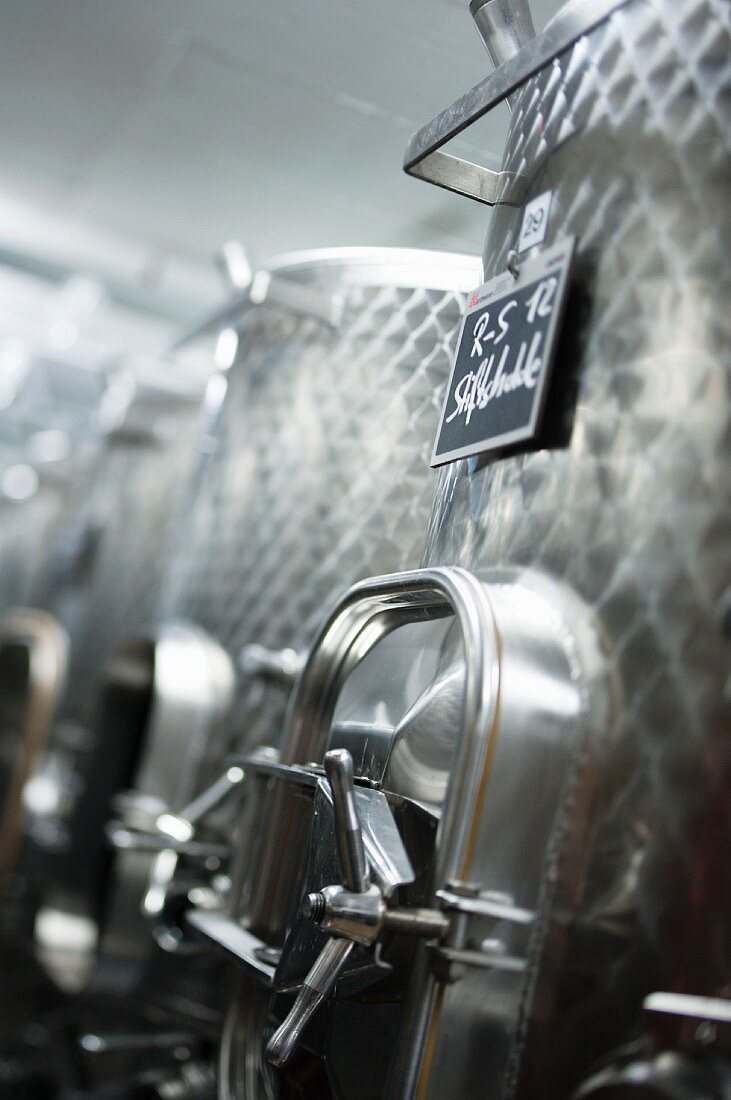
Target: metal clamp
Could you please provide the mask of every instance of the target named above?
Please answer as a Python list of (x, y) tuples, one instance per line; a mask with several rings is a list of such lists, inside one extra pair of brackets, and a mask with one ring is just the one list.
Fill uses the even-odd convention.
[[(403, 624), (426, 617), (437, 619), (453, 615), (460, 628), (465, 660), (462, 748), (471, 765), (455, 774), (442, 818), (441, 833), (449, 842), (440, 847), (435, 874), (438, 885), (461, 876), (468, 842), (470, 814), (479, 801), (484, 757), (494, 726), (499, 650), (491, 604), (484, 585), (469, 572), (456, 568), (434, 568), (372, 578), (352, 587), (324, 623), (295, 686), (289, 709), (289, 720), (282, 761), (287, 769), (323, 758), (339, 689), (351, 669), (381, 638)], [(253, 874), (247, 919), (251, 926), (268, 927), (277, 938), (284, 933), (295, 901), (291, 886), (296, 882), (302, 822), (299, 813), (302, 804), (295, 806), (282, 785), (274, 792), (258, 857), (261, 873)], [(363, 789), (358, 786), (356, 797), (362, 799)], [(276, 866), (276, 876), (264, 870)], [(370, 852), (366, 828), (366, 849)]]
[(506, 99), (529, 78), (566, 50), (577, 40), (605, 20), (629, 0), (575, 0), (568, 4), (543, 33), (528, 42), (519, 52), (413, 135), (407, 146), (403, 168), (407, 174), (488, 205), (519, 204), (523, 201), (528, 182), (527, 178), (506, 172), (497, 172), (443, 151), (445, 146)]
[(511, 897), (483, 890), (471, 884), (453, 883), (435, 894), (442, 909), (389, 907), (380, 886), (370, 883), (365, 848), (356, 804), (351, 755), (347, 750), (333, 750), (325, 755), (325, 768), (332, 793), (338, 860), (343, 885), (331, 885), (306, 897), (302, 909), (303, 915), (332, 935), (302, 984), (293, 1007), (266, 1047), (266, 1057), (279, 1068), (289, 1062), (308, 1022), (332, 991), (355, 946), (369, 947), (386, 931), (438, 941), (433, 947), (438, 976), (444, 981), (453, 981), (466, 965), (520, 972), (526, 968), (526, 960), (501, 953), (497, 945), (483, 945), (477, 950), (467, 948), (469, 920), (473, 917), (487, 917), (518, 924), (531, 924), (535, 919), (535, 912), (514, 905)]
[(527, 961), (522, 957), (506, 954), (502, 941), (493, 939), (484, 940), (477, 948), (470, 946), (470, 925), (473, 918), (489, 918), (510, 924), (529, 925), (535, 921), (536, 912), (515, 905), (511, 896), (491, 891), (484, 891), (476, 883), (450, 882), (445, 889), (437, 891), (436, 898), (449, 920), (449, 931), (442, 942), (432, 947), (432, 970), (441, 981), (453, 982), (461, 977), (468, 968), (499, 970), (517, 973), (527, 970)]
[[(417, 910), (388, 910), (382, 889), (370, 881), (370, 872), (357, 805), (351, 753), (344, 749), (336, 749), (325, 754), (325, 769), (332, 797), (339, 870), (343, 885), (330, 886), (306, 897), (302, 913), (332, 935), (304, 980), (291, 1011), (267, 1044), (266, 1057), (276, 1066), (284, 1066), (291, 1058), (308, 1022), (333, 989), (356, 945), (370, 946), (384, 929), (430, 937), (443, 935), (448, 927), (448, 920), (440, 914)], [(407, 878), (414, 877), (409, 863), (406, 872)]]
[[(335, 750), (325, 755), (325, 768), (332, 796), (340, 874), (346, 888), (351, 894), (362, 895), (369, 891), (369, 874), (362, 832), (356, 808), (352, 758), (347, 750)], [(291, 1059), (302, 1033), (308, 1022), (333, 989), (358, 940), (352, 935), (348, 938), (334, 938), (328, 941), (304, 980), (291, 1011), (267, 1044), (266, 1056), (274, 1065), (283, 1066)], [(324, 915), (318, 900), (304, 912), (312, 917)], [(380, 891), (374, 886), (374, 890), (380, 900)]]
[[(179, 919), (180, 899), (172, 899), (172, 889), (180, 855), (188, 855), (199, 860), (213, 856), (225, 858), (229, 855), (228, 847), (195, 841), (196, 830), (205, 817), (222, 803), (245, 779), (245, 770), (236, 765), (231, 767), (178, 814), (166, 812), (157, 816), (155, 833), (133, 837), (146, 850), (156, 850), (158, 853), (153, 863), (143, 904), (143, 912), (154, 921), (153, 934), (160, 947), (169, 951), (179, 950), (185, 941), (185, 934)], [(118, 846), (133, 847), (119, 831), (112, 838)]]

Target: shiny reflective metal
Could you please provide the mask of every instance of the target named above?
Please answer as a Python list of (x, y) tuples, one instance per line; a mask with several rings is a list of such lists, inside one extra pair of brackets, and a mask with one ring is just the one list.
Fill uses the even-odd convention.
[(161, 618), (196, 622), (218, 639), (245, 674), (235, 702), (229, 747), (247, 754), (261, 745), (279, 746), (286, 699), (298, 662), (291, 656), (307, 650), (325, 607), (347, 586), (368, 575), (418, 566), (433, 493), (429, 455), (466, 293), (481, 281), (480, 263), (471, 257), (409, 250), (353, 248), (294, 254), (266, 265), (273, 285), (283, 282), (342, 301), (342, 322), (336, 327), (269, 296), (258, 306), (239, 296), (207, 326), (212, 333), (228, 326), (239, 333), (237, 359), (230, 369), (213, 377), (206, 402), (206, 419), (198, 439), (198, 468), (186, 498), (186, 514), (162, 597)]
[[(123, 641), (150, 629), (156, 617), (156, 607), (193, 451), (198, 401), (188, 393), (148, 390), (130, 393), (110, 417), (104, 441), (95, 452), (89, 478), (78, 483), (78, 496), (55, 531), (54, 552), (38, 599), (65, 626), (71, 640), (67, 683), (43, 766), (62, 784), (63, 796), (54, 806), (41, 807), (28, 819), (32, 858), (27, 865), (43, 909), (97, 922), (103, 902), (107, 848), (104, 829), (112, 796), (129, 783), (135, 765), (143, 714), (149, 702), (148, 661), (146, 655), (125, 654), (105, 687), (105, 667)], [(105, 690), (126, 695), (126, 717), (102, 696)]]
[[(577, 807), (561, 800), (580, 780), (588, 793), (612, 718), (612, 684), (593, 619), (569, 591), (534, 574), (495, 572), (481, 581), (463, 569), (435, 568), (362, 582), (344, 596), (318, 633), (293, 694), (283, 755), (260, 847), (237, 920), (267, 943), (284, 946), (274, 982), (275, 990), (292, 988), (293, 972), (313, 958), (290, 1014), (268, 1044), (267, 1055), (279, 1067), (286, 1066), (306, 1033), (306, 1025), (340, 979), (346, 983), (358, 973), (352, 950), (356, 942), (364, 949), (384, 932), (441, 942), (417, 944), (406, 979), (404, 1016), (391, 1038), (392, 1067), (387, 1079), (373, 1086), (408, 1097), (430, 1071), (429, 1032), (439, 1030), (443, 1003), (453, 1012), (466, 987), (480, 989), (487, 1010), (491, 985), (502, 986), (502, 1028), (518, 1013), (531, 979), (528, 958), (545, 900), (538, 891), (538, 873)], [(316, 760), (324, 757), (337, 700), (354, 671), (406, 622), (454, 618), (454, 637), (443, 648), (447, 669), (461, 658), (461, 673), (436, 679), (449, 695), (455, 680), (462, 685), (462, 705), (440, 710), (453, 718), (449, 726), (423, 724), (424, 738), (410, 743), (432, 793), (431, 804), (408, 799), (387, 765), (382, 792), (354, 786), (354, 804), (360, 818), (360, 795), (379, 795), (399, 816), (407, 853), (427, 873), (429, 909), (388, 903), (398, 881), (384, 895), (375, 885), (365, 894), (332, 888), (323, 876), (315, 893), (303, 886), (303, 802), (291, 796), (297, 775), (312, 775)], [(223, 1042), (221, 1095), (235, 1097), (242, 1058), (253, 1068), (262, 1038), (245, 1030), (245, 1001), (262, 997), (246, 984), (231, 1012)], [(335, 933), (315, 963), (303, 926), (292, 918), (300, 890), (306, 894), (305, 915)], [(327, 874), (327, 832), (315, 797), (308, 882)], [(515, 819), (514, 793), (530, 777), (540, 777), (541, 795), (525, 828)], [(435, 842), (425, 849), (414, 848), (416, 821), (439, 821)], [(366, 1073), (356, 1033), (341, 1054)], [(266, 1072), (260, 1067), (243, 1096), (265, 1095)], [(489, 1047), (478, 1054), (479, 1073), (492, 1073), (497, 1052)], [(414, 725), (406, 721), (393, 727), (390, 758)], [(422, 715), (439, 706), (432, 679), (426, 679)], [(324, 1028), (326, 1035), (339, 1017), (339, 996), (348, 999), (347, 991), (336, 997)], [(509, 855), (491, 856), (495, 834), (509, 842)], [(377, 957), (357, 964), (382, 976)], [(478, 868), (482, 884), (467, 889), (466, 882)], [(466, 1042), (472, 1024), (461, 1022)], [(336, 829), (329, 842), (338, 850)]]
[(332, 797), (339, 862), (343, 885), (349, 892), (362, 893), (367, 891), (369, 884), (369, 869), (367, 863), (362, 830), (356, 806), (356, 799), (353, 778), (353, 762), (351, 754), (347, 750), (335, 749), (325, 754), (324, 763)]
[(470, 0), (470, 10), (481, 38), (496, 68), (508, 61), (536, 35), (530, 10), (529, 0)]
[[(370, 884), (370, 875), (361, 825), (356, 804), (352, 756), (346, 749), (336, 749), (325, 753), (324, 762), (332, 802), (338, 863), (342, 886), (328, 886), (316, 895), (310, 894), (303, 905), (303, 914), (337, 937), (327, 942), (305, 978), (292, 1009), (267, 1044), (266, 1056), (274, 1065), (283, 1066), (290, 1061), (300, 1037), (311, 1018), (330, 993), (351, 953), (353, 943), (368, 945), (374, 942), (383, 924), (385, 905), (382, 893), (378, 886)], [(414, 879), (409, 865), (408, 877)]]
[(208, 911), (192, 903), (182, 913), (182, 926), (191, 928), (211, 944), (229, 955), (239, 964), (245, 967), (249, 974), (267, 987), (272, 987), (276, 970), (275, 956), (277, 952), (272, 953), (265, 943), (224, 912), (219, 910)]
[[(466, 292), (480, 282), (480, 263), (469, 257), (386, 249), (335, 249), (287, 257), (266, 267), (271, 276), (265, 300), (253, 305), (247, 292), (211, 322), (211, 332), (227, 326), (239, 333), (235, 364), (212, 379), (199, 441), (199, 465), (187, 498), (187, 520), (181, 529), (162, 600), (162, 616), (197, 622), (220, 641), (242, 672), (226, 743), (210, 747), (205, 765), (224, 771), (230, 750), (238, 751), (247, 779), (241, 814), (230, 814), (227, 834), (237, 854), (231, 878), (246, 877), (246, 862), (254, 858), (272, 770), (276, 768), (288, 691), (327, 604), (347, 586), (373, 573), (418, 565), (433, 492), (429, 453)], [(236, 923), (226, 895), (213, 912), (186, 907), (175, 919), (234, 958), (254, 981), (265, 982), (272, 945)], [(304, 299), (278, 298), (272, 291), (285, 285), (311, 291), (307, 302), (341, 302), (340, 324), (299, 308)], [(384, 815), (376, 797), (362, 813), (367, 847)], [(401, 868), (385, 861), (378, 871), (386, 882), (400, 875)], [(167, 880), (167, 893), (174, 897), (177, 882)], [(252, 760), (262, 746), (271, 755)]]
[[(526, 174), (525, 202), (549, 192), (550, 212), (544, 248), (570, 233), (577, 238), (574, 278), (547, 439), (534, 453), (461, 461), (440, 472), (425, 561), (434, 566), (448, 561), (483, 575), (493, 567), (537, 569), (569, 586), (599, 620), (621, 691), (617, 730), (596, 773), (596, 791), (584, 806), (584, 824), (569, 827), (546, 868), (524, 869), (540, 896), (556, 898), (541, 913), (528, 961), (528, 993), (511, 1020), (504, 986), (447, 985), (441, 1004), (442, 1026), (427, 1033), (431, 1072), (418, 1078), (420, 1096), (476, 1095), (563, 1100), (594, 1075), (598, 1064), (647, 1031), (646, 998), (661, 990), (727, 1000), (730, 980), (729, 865), (729, 651), (722, 610), (730, 568), (728, 359), (731, 276), (725, 242), (731, 230), (731, 6), (715, 0), (632, 1), (619, 5), (590, 4), (578, 38), (563, 20), (579, 9), (569, 5), (548, 30), (464, 102), (462, 110), (422, 134), (408, 156), (420, 155), (510, 91), (517, 92), (502, 170)], [(518, 768), (512, 794), (513, 822), (493, 835), (491, 858), (508, 860), (520, 828), (537, 830), (536, 803), (544, 794), (540, 775), (530, 781)], [(484, 257), (487, 277), (503, 271), (520, 238), (524, 209), (503, 207), (492, 216)]]
[[(405, 154), (404, 170), (407, 174), (491, 206), (504, 204), (516, 205), (524, 203), (530, 178), (521, 166), (518, 172), (508, 166), (497, 172), (445, 152), (443, 147), (504, 100), (514, 103), (516, 90), (529, 78), (546, 66), (629, 0), (569, 0), (541, 34), (527, 42), (512, 58), (506, 57), (494, 74), (482, 81), (416, 133), (410, 140)], [(499, 53), (506, 55), (508, 51), (504, 47)]]
[[(471, 827), (468, 818), (480, 781), (480, 771), (473, 764), (483, 756), (479, 748), (491, 727), (490, 712), (496, 701), (488, 686), (494, 674), (489, 665), (496, 646), (491, 609), (482, 586), (468, 574), (440, 569), (371, 579), (353, 587), (326, 621), (313, 644), (290, 703), (288, 724), (282, 762), (295, 764), (322, 757), (336, 699), (345, 676), (382, 635), (426, 611), (456, 615), (465, 639), (466, 661), (463, 731), (464, 762), (453, 788), (442, 830), (451, 840), (442, 848), (445, 864), (437, 874), (444, 881), (460, 874), (460, 850)], [(281, 860), (281, 868), (277, 880), (263, 877), (254, 883), (252, 897), (253, 922), (262, 921), (275, 928), (286, 922), (291, 906), (292, 887), (296, 887), (299, 856), (292, 831), (296, 826), (284, 807), (276, 801), (262, 845), (262, 865)]]
[(303, 915), (312, 920), (321, 928), (331, 933), (367, 946), (374, 942), (384, 925), (386, 910), (382, 894), (378, 887), (370, 886), (356, 893), (337, 884), (307, 895), (302, 908)]
[(193, 1032), (176, 1031), (170, 1032), (152, 1030), (147, 1032), (133, 1034), (127, 1033), (122, 1034), (87, 1032), (80, 1037), (79, 1044), (86, 1053), (98, 1055), (126, 1053), (149, 1049), (156, 1050), (171, 1050), (177, 1047), (193, 1044), (198, 1040)]
[[(344, 322), (349, 296), (346, 287), (356, 285), (397, 285), (429, 286), (433, 281), (434, 289), (450, 289), (456, 278), (455, 289), (462, 287), (462, 275), (470, 265), (470, 258), (454, 254), (409, 250), (366, 248), (341, 248), (316, 250), (283, 256), (256, 270), (231, 303), (182, 337), (176, 346), (183, 346), (226, 329), (239, 330), (250, 310), (266, 303), (303, 318), (318, 320), (329, 327), (337, 328)], [(464, 289), (471, 289), (474, 284), (470, 282)]]
[(224, 243), (217, 258), (218, 264), (224, 274), (229, 288), (238, 291), (243, 291), (249, 286), (253, 277), (253, 271), (245, 249), (242, 243), (237, 240), (231, 240)]
[(649, 1031), (653, 1038), (656, 1049), (691, 1049), (700, 1044), (731, 1056), (731, 998), (700, 996), (669, 992), (656, 991), (645, 998), (643, 1005)]
[[(372, 946), (384, 930), (434, 939), (449, 933), (449, 921), (437, 911), (386, 908), (386, 901), (395, 887), (414, 880), (414, 872), (386, 803), (386, 813), (392, 818), (385, 827), (374, 831), (381, 850), (389, 853), (391, 862), (400, 862), (405, 868), (403, 879), (386, 884), (385, 890), (371, 882), (353, 780), (353, 760), (348, 750), (336, 749), (325, 753), (325, 769), (330, 788), (340, 875), (343, 885), (331, 885), (306, 896), (302, 906), (302, 915), (336, 938), (366, 947)], [(334, 986), (350, 956), (350, 950), (335, 950), (328, 941), (305, 978), (292, 1009), (267, 1044), (266, 1056), (274, 1066), (283, 1067), (292, 1059), (301, 1035)]]
[(284, 1066), (291, 1060), (304, 1030), (315, 1013), (331, 993), (355, 947), (354, 939), (331, 938), (326, 944), (302, 983), (292, 1010), (269, 1041), (266, 1053), (270, 1062), (276, 1066)]
[[(225, 865), (230, 854), (230, 846), (205, 839), (201, 842), (195, 839), (198, 828), (204, 825), (209, 814), (220, 806), (239, 786), (245, 778), (245, 772), (238, 766), (231, 767), (179, 814), (163, 813), (156, 820), (155, 833), (149, 838), (152, 842), (151, 849), (159, 853), (150, 869), (149, 877), (142, 907), (145, 916), (153, 922), (153, 934), (158, 945), (167, 951), (194, 950), (195, 946), (185, 934), (185, 921), (181, 918), (187, 914), (187, 900), (201, 891), (199, 886), (188, 886), (183, 896), (184, 912), (180, 912), (181, 898), (175, 895), (175, 882), (178, 869), (178, 856), (186, 856), (204, 868), (211, 869), (211, 862), (216, 870)], [(202, 888), (207, 907), (215, 908), (219, 899), (214, 891)]]
[(727, 1060), (710, 1051), (705, 1056), (696, 1054), (683, 1054), (677, 1051), (665, 1051), (653, 1056), (628, 1060), (620, 1065), (613, 1065), (597, 1072), (572, 1096), (571, 1100), (699, 1100), (724, 1100), (731, 1095), (731, 1067)]
[(0, 496), (0, 612), (17, 607), (34, 607), (51, 612), (61, 619), (53, 606), (53, 595), (56, 585), (60, 544), (70, 518), (78, 512), (82, 502), (87, 499), (95, 462), (98, 458), (98, 446), (89, 444), (58, 463), (38, 470), (39, 482), (37, 492), (25, 501), (8, 501)]
[(4, 892), (17, 861), (24, 833), (29, 784), (36, 783), (36, 797), (53, 798), (55, 791), (38, 790), (40, 777), (34, 775), (45, 747), (65, 683), (68, 654), (68, 636), (59, 623), (49, 615), (36, 609), (15, 609), (0, 618), (0, 768), (0, 899)]
[[(112, 900), (108, 903), (101, 947), (104, 956), (139, 961), (149, 953), (151, 926), (140, 918), (140, 909), (153, 921), (157, 942), (169, 949), (176, 949), (184, 938), (180, 929), (168, 921), (168, 893), (182, 856), (202, 866), (214, 859), (219, 865), (227, 860), (228, 848), (217, 834), (199, 830), (202, 823), (240, 784), (245, 776), (241, 768), (229, 768), (213, 779), (207, 754), (217, 757), (216, 744), (223, 736), (232, 704), (235, 682), (234, 670), (225, 651), (200, 628), (184, 623), (169, 623), (145, 637), (124, 643), (110, 665), (104, 695), (115, 709), (114, 722), (122, 725), (127, 736), (135, 734), (129, 723), (141, 726), (135, 731), (140, 748), (132, 789), (115, 798), (114, 805), (120, 816), (107, 825), (107, 834), (117, 851), (108, 887)], [(133, 693), (140, 682), (149, 684), (150, 700), (141, 713)], [(114, 677), (124, 667), (124, 679), (115, 684)], [(208, 776), (209, 787), (199, 789)]]

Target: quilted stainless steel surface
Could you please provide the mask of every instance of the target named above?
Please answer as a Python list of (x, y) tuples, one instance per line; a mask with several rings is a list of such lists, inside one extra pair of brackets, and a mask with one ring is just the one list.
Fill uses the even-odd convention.
[[(291, 260), (275, 269), (292, 282), (343, 298), (343, 320), (338, 329), (267, 303), (245, 314), (235, 367), (212, 382), (213, 397), (228, 387), (221, 405), (201, 444), (211, 452), (202, 456), (188, 506), (188, 525), (180, 540), (165, 604), (167, 616), (199, 623), (226, 646), (234, 659), (245, 644), (300, 649), (308, 644), (325, 608), (349, 584), (368, 575), (418, 564), (433, 494), (434, 477), (427, 464), (465, 293), (480, 281), (480, 263), (473, 258), (427, 253), (361, 249), (325, 252)], [(278, 742), (286, 694), (270, 681), (243, 677), (233, 725), (238, 746)]]
[[(479, 574), (491, 568), (528, 566), (569, 584), (595, 611), (607, 633), (624, 693), (620, 725), (578, 856), (587, 863), (582, 890), (562, 898), (567, 856), (557, 862), (559, 896), (572, 921), (555, 912), (534, 943), (531, 973), (517, 1017), (505, 1016), (511, 1040), (502, 1078), (490, 1083), (489, 1096), (564, 1098), (599, 1057), (642, 1034), (642, 999), (655, 989), (727, 995), (731, 978), (729, 842), (728, 640), (721, 629), (730, 558), (728, 357), (731, 340), (729, 246), (731, 235), (731, 9), (725, 0), (634, 0), (526, 84), (516, 98), (503, 169), (523, 172), (531, 181), (526, 201), (550, 189), (553, 201), (545, 245), (575, 233), (577, 252), (567, 330), (557, 369), (560, 392), (574, 396), (552, 410), (553, 446), (528, 455), (458, 462), (441, 472), (424, 563), (466, 566)], [(432, 1075), (425, 1096), (470, 1095), (470, 1052), (489, 1040), (478, 997), (467, 1006), (458, 984), (445, 990), (442, 1029), (434, 1038)], [(484, 255), (487, 278), (503, 269), (520, 232), (522, 208), (494, 213)], [(531, 789), (515, 813), (531, 814)]]

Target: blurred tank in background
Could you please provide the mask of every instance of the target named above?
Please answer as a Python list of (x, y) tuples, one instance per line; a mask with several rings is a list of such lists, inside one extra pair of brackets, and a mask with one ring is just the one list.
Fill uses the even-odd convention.
[[(180, 520), (181, 496), (192, 457), (198, 410), (196, 394), (130, 384), (124, 374), (107, 387), (95, 416), (96, 432), (62, 473), (42, 478), (34, 498), (13, 504), (18, 518), (13, 543), (5, 552), (16, 565), (7, 575), (7, 604), (21, 596), (29, 611), (7, 611), (2, 624), (17, 631), (5, 646), (11, 657), (21, 643), (31, 667), (45, 636), (28, 637), (27, 618), (41, 618), (64, 638), (62, 680), (46, 719), (48, 727), (27, 768), (17, 813), (17, 828), (25, 838), (16, 871), (5, 883), (4, 934), (7, 1003), (21, 1003), (19, 1018), (37, 1022), (65, 1008), (68, 996), (83, 986), (94, 958), (108, 849), (104, 829), (114, 792), (128, 786), (139, 746), (136, 729), (100, 726), (99, 695), (107, 663), (120, 640), (152, 623), (174, 525)], [(37, 708), (36, 682), (26, 674), (15, 715)], [(45, 1050), (46, 1088), (51, 1088), (66, 1055)], [(3, 680), (3, 700), (14, 696), (15, 662), (7, 660)], [(72, 1072), (68, 1083), (79, 1083), (80, 1077)], [(144, 700), (145, 683), (135, 685)], [(11, 1016), (11, 1034), (19, 1023)]]
[[(296, 255), (257, 273), (248, 290), (193, 338), (215, 336), (217, 372), (211, 377), (195, 446), (178, 416), (172, 420), (176, 439), (161, 461), (147, 434), (126, 424), (112, 434), (100, 457), (92, 493), (66, 530), (54, 601), (62, 619), (74, 620), (68, 687), (49, 753), (29, 786), (30, 802), (55, 788), (62, 796), (49, 812), (30, 812), (34, 857), (27, 865), (31, 881), (41, 867), (45, 887), (35, 924), (36, 945), (48, 971), (67, 990), (78, 989), (75, 1028), (90, 1081), (126, 1080), (130, 1089), (143, 1068), (174, 1058), (183, 1028), (190, 1057), (181, 1074), (205, 1071), (205, 1050), (220, 1032), (221, 956), (203, 944), (181, 915), (190, 898), (224, 899), (230, 886), (228, 856), (240, 813), (236, 796), (241, 777), (225, 763), (232, 748), (276, 746), (288, 693), (322, 607), (342, 586), (373, 571), (417, 563), (432, 494), (428, 453), (466, 290), (481, 277), (476, 259), (435, 253), (358, 249)], [(189, 477), (185, 453), (198, 454)], [(123, 774), (130, 790), (114, 792)], [(166, 541), (165, 516), (175, 536)]]
[(31, 842), (48, 857), (44, 906), (94, 919), (97, 910), (100, 869), (105, 859), (103, 829), (111, 794), (128, 783), (138, 747), (118, 734), (110, 737), (100, 725), (99, 694), (106, 665), (119, 641), (154, 622), (159, 589), (169, 556), (172, 533), (180, 518), (181, 496), (192, 457), (198, 407), (195, 397), (151, 389), (136, 391), (122, 401), (108, 391), (105, 400), (106, 433), (93, 462), (92, 475), (57, 529), (53, 560), (39, 588), (39, 605), (51, 611), (69, 632), (71, 644), (67, 682), (47, 756), (26, 794)]

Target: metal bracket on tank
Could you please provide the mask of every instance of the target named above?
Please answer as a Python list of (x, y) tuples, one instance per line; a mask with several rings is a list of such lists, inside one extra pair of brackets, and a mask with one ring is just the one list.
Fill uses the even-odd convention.
[(518, 53), (414, 134), (407, 145), (404, 161), (404, 171), (411, 176), (488, 205), (519, 205), (523, 200), (528, 180), (513, 173), (498, 172), (443, 151), (443, 147), (505, 100), (527, 80), (625, 4), (629, 0), (571, 0), (542, 33), (525, 44)]

